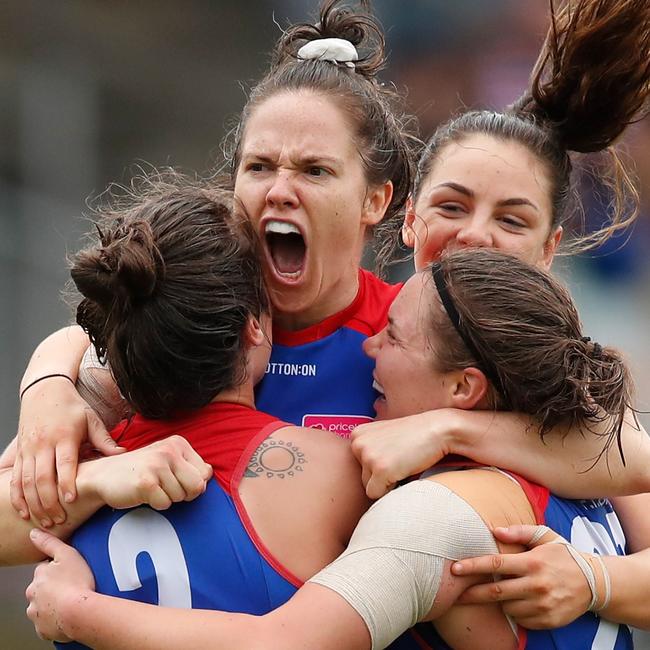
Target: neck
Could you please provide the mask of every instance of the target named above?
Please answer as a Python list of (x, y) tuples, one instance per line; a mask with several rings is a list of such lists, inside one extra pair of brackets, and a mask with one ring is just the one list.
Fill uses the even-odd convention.
[(350, 306), (357, 296), (359, 289), (359, 270), (355, 267), (353, 277), (342, 278), (326, 295), (319, 295), (313, 306), (297, 311), (275, 309), (273, 313), (274, 324), (286, 331), (298, 331), (316, 325)]
[(243, 384), (235, 387), (223, 390), (211, 400), (211, 403), (222, 402), (234, 403), (251, 408), (255, 408), (254, 392), (252, 382), (245, 380)]

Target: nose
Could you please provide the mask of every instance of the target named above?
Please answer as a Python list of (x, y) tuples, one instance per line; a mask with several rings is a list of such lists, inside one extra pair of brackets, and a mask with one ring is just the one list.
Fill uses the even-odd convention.
[(364, 341), (362, 346), (365, 354), (372, 359), (375, 359), (379, 350), (381, 346), (381, 339), (384, 333), (385, 328), (378, 333), (373, 336), (369, 337)]
[(492, 247), (492, 237), (489, 224), (486, 220), (479, 219), (475, 217), (468, 220), (463, 225), (456, 235), (456, 239), (459, 244), (465, 247), (477, 247), (484, 248)]
[(297, 207), (299, 202), (290, 172), (284, 171), (278, 171), (274, 176), (272, 184), (267, 192), (266, 199), (267, 204), (275, 208), (288, 207)]

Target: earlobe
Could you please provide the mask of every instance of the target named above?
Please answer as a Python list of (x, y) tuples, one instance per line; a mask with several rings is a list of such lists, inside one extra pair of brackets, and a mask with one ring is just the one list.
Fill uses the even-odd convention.
[(486, 396), (488, 388), (488, 381), (483, 372), (478, 369), (473, 367), (469, 367), (458, 371), (455, 378), (454, 388), (452, 396), (452, 407), (466, 410), (470, 410), (479, 407), (481, 402)]
[(561, 241), (563, 234), (563, 230), (562, 226), (558, 226), (554, 232), (550, 236), (544, 246), (544, 252), (542, 260), (542, 267), (547, 271), (551, 268), (555, 253)]
[(252, 316), (250, 316), (246, 325), (245, 332), (245, 338), (248, 345), (251, 348), (260, 346), (266, 341), (266, 337), (263, 328), (262, 328), (258, 319)]
[(392, 199), (393, 195), (393, 186), (392, 181), (388, 181), (374, 189), (367, 194), (364, 204), (364, 213), (362, 219), (362, 225), (373, 226), (381, 222)]
[(415, 233), (413, 229), (415, 218), (415, 213), (413, 201), (411, 197), (408, 197), (406, 204), (406, 208), (404, 222), (402, 228), (402, 239), (405, 245), (410, 248), (414, 248), (415, 244)]

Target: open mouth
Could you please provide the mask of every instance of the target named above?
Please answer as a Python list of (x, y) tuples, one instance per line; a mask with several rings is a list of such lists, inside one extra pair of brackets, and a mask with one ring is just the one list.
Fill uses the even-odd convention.
[(373, 379), (373, 383), (372, 385), (375, 390), (379, 393), (382, 398), (386, 397), (385, 396), (383, 387), (378, 383), (376, 379)]
[(294, 225), (283, 221), (269, 220), (265, 226), (265, 240), (275, 270), (279, 276), (289, 279), (298, 279), (304, 270), (307, 249), (304, 238), (298, 228)]

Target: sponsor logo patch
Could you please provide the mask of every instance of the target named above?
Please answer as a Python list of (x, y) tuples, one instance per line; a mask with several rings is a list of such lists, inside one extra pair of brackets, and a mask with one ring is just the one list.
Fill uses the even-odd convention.
[(343, 438), (349, 438), (351, 431), (359, 425), (373, 421), (372, 417), (359, 415), (338, 415), (316, 414), (305, 414), (302, 420), (302, 426), (320, 429), (332, 432)]

